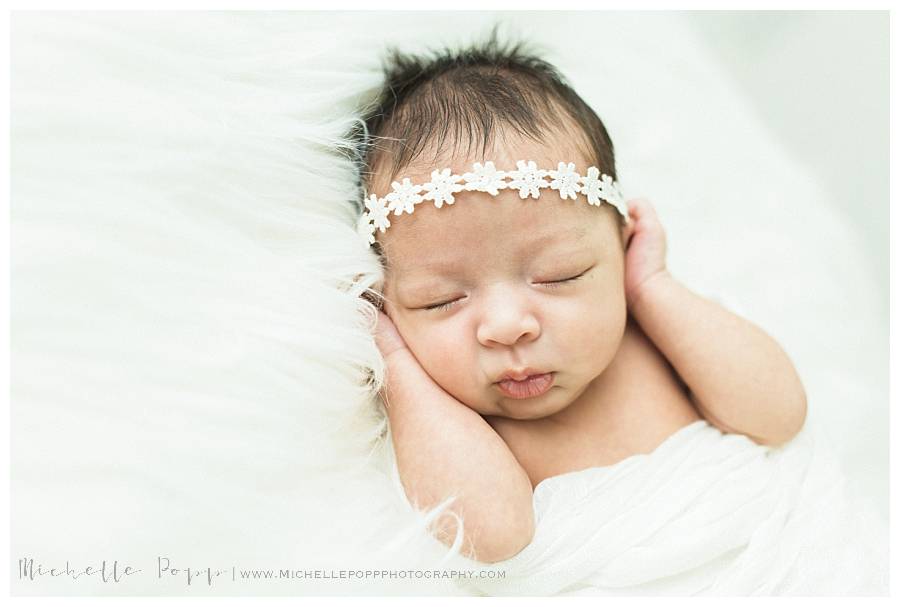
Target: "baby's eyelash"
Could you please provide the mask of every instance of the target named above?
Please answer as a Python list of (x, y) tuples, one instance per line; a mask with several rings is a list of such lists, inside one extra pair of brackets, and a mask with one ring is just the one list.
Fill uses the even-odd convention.
[(431, 305), (424, 308), (426, 310), (438, 310), (442, 311), (450, 308), (458, 300), (455, 300), (443, 303)]
[[(562, 284), (572, 282), (584, 276), (589, 270), (585, 270), (585, 271), (575, 276), (561, 280), (539, 283), (552, 289), (557, 288)], [(460, 299), (450, 301), (425, 307), (422, 309), (429, 310), (443, 311), (448, 309), (460, 300)]]
[(586, 274), (587, 270), (576, 276), (561, 280), (542, 283), (539, 283), (551, 288), (559, 288), (560, 284), (572, 282), (580, 278)]

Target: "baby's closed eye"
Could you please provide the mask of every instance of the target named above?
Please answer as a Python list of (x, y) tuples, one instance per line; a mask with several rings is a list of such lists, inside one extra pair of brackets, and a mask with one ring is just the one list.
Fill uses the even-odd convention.
[[(594, 267), (593, 266), (573, 275), (566, 276), (562, 278), (547, 280), (538, 280), (533, 283), (552, 289), (556, 289), (561, 288), (568, 283), (574, 282), (586, 275)], [(466, 296), (454, 298), (423, 306), (420, 309), (428, 311), (435, 310), (441, 311), (449, 309), (453, 305), (464, 300)]]

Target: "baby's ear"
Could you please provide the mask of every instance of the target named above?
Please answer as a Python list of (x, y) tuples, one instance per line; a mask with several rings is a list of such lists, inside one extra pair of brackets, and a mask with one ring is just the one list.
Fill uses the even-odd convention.
[(621, 226), (623, 242), (626, 250), (630, 239), (634, 232), (635, 223), (632, 219), (628, 221), (622, 222), (622, 228)]

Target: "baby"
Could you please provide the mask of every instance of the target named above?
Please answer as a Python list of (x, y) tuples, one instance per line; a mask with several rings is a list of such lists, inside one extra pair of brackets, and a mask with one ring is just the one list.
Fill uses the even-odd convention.
[[(533, 490), (542, 480), (572, 471), (614, 464), (631, 455), (649, 453), (680, 428), (703, 418), (723, 432), (744, 434), (759, 444), (777, 445), (790, 440), (802, 428), (806, 415), (806, 393), (789, 358), (774, 340), (757, 327), (683, 285), (667, 271), (665, 231), (648, 200), (618, 200), (613, 145), (601, 120), (549, 64), (515, 46), (498, 45), (495, 32), (487, 42), (458, 54), (447, 50), (429, 59), (392, 53), (383, 94), (366, 121), (368, 136), (363, 184), (369, 196), (363, 229), (385, 266), (376, 342), (387, 364), (382, 391), (401, 479), (410, 502), (425, 510), (456, 494), (450, 510), (465, 522), (463, 553), (485, 564), (509, 559), (530, 543), (534, 533)], [(457, 517), (445, 515), (434, 524), (435, 537), (448, 544), (456, 536)]]

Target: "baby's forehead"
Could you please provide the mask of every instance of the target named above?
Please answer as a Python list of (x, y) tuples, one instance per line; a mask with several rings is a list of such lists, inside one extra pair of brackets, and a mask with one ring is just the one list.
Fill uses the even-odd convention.
[[(421, 222), (413, 229), (404, 230), (398, 225), (396, 231), (385, 235), (382, 251), (387, 271), (396, 283), (408, 279), (426, 279), (433, 275), (450, 275), (456, 272), (474, 272), (483, 266), (518, 268), (524, 265), (535, 264), (543, 266), (563, 264), (566, 260), (587, 259), (586, 255), (602, 251), (613, 251), (618, 241), (611, 224), (605, 227), (603, 222), (608, 221), (597, 207), (591, 207), (595, 217), (588, 221), (549, 221), (535, 224), (502, 222), (495, 225), (472, 223), (472, 229), (459, 229), (466, 221), (450, 221), (450, 214), (466, 214), (461, 206), (457, 208), (444, 208), (443, 219), (436, 222)], [(513, 204), (539, 203), (539, 201), (523, 201), (516, 199)], [(473, 201), (471, 205), (490, 204), (483, 201)], [(413, 217), (404, 215), (401, 219), (406, 220)], [(542, 213), (553, 213), (550, 209)]]

